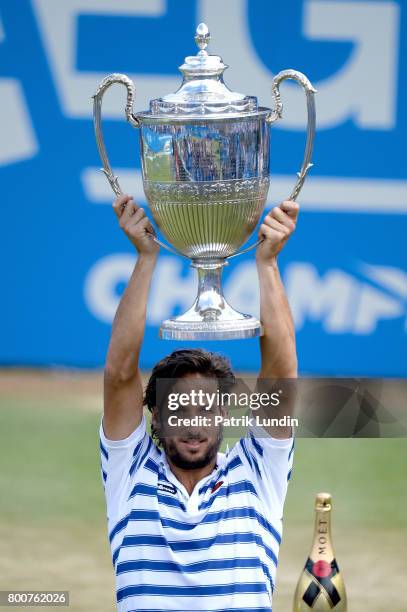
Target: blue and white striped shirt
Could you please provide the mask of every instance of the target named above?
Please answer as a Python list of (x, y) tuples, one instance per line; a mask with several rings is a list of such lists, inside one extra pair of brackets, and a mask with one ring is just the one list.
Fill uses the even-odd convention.
[(279, 440), (270, 437), (262, 430), (254, 428), (226, 454), (218, 453), (216, 469), (198, 483), (190, 495), (171, 471), (164, 453), (158, 449), (146, 431), (145, 417), (129, 438), (112, 442), (105, 437), (102, 424), (100, 430), (102, 473), (107, 504), (108, 528), (116, 579), (118, 611), (123, 612), (203, 611), (208, 612), (234, 611), (270, 612), (281, 536), (283, 507), (292, 465), (293, 439)]

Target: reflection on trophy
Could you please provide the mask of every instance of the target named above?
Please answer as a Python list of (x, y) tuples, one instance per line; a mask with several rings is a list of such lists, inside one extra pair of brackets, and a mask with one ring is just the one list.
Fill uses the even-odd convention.
[(303, 163), (290, 198), (296, 200), (310, 166), (315, 126), (314, 88), (303, 74), (292, 70), (281, 71), (273, 80), (274, 109), (259, 107), (257, 98), (230, 91), (223, 81), (223, 72), (227, 67), (219, 56), (208, 54), (206, 50), (210, 37), (207, 25), (199, 24), (195, 39), (200, 50), (197, 55), (187, 57), (180, 69), (184, 79), (177, 92), (151, 101), (149, 110), (137, 113), (132, 109), (136, 90), (126, 75), (114, 74), (104, 78), (94, 97), (94, 115), (96, 138), (105, 173), (115, 194), (121, 195), (122, 191), (109, 163), (101, 131), (101, 109), (103, 93), (113, 84), (122, 83), (127, 89), (126, 118), (131, 125), (140, 129), (143, 186), (152, 215), (162, 234), (171, 245), (170, 247), (153, 238), (167, 249), (189, 258), (198, 273), (198, 292), (194, 305), (183, 314), (162, 322), (159, 335), (164, 339), (195, 340), (247, 338), (261, 335), (261, 325), (257, 318), (236, 311), (226, 301), (221, 288), (221, 272), (228, 259), (257, 246), (258, 242), (239, 252), (242, 245), (249, 239), (259, 220), (265, 204), (269, 186), (269, 126), (283, 116), (279, 85), (284, 79), (294, 79), (305, 89), (308, 114), (307, 142)]

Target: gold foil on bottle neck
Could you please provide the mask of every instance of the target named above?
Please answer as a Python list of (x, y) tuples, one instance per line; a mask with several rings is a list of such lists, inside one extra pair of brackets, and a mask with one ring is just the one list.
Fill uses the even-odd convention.
[(331, 494), (327, 493), (320, 493), (316, 495), (315, 508), (318, 511), (330, 511), (332, 508), (332, 499)]

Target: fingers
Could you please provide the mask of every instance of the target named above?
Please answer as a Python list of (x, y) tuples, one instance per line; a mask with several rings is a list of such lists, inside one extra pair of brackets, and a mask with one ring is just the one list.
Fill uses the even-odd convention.
[(274, 219), (269, 219), (267, 223), (265, 218), (263, 225), (261, 224), (259, 232), (259, 237), (263, 236), (267, 238), (272, 238), (277, 235), (279, 239), (284, 239), (288, 237), (288, 233), (287, 228), (280, 223)]
[(272, 213), (272, 217), (289, 230), (292, 231), (295, 229), (295, 223), (286, 212), (285, 212), (279, 207), (277, 207), (273, 209)]
[(131, 201), (133, 208), (131, 209), (133, 212), (140, 207), (134, 203), (132, 196), (126, 194), (118, 197), (113, 203), (113, 209), (117, 217), (120, 219)]
[(257, 249), (257, 257), (259, 257), (259, 261), (270, 261), (278, 255), (295, 229), (299, 210), (299, 206), (296, 202), (288, 201), (284, 201), (281, 205), (272, 209), (265, 217), (260, 227), (259, 238), (264, 239)]
[(134, 202), (132, 197), (128, 195), (122, 195), (113, 202), (113, 208), (116, 215), (119, 220), (119, 224), (124, 233), (131, 242), (136, 248), (139, 254), (145, 253), (150, 254), (158, 253), (159, 247), (157, 240), (151, 240), (155, 235), (155, 231), (143, 208)]
[(280, 207), (283, 211), (287, 213), (289, 217), (296, 221), (299, 213), (299, 206), (297, 202), (288, 200), (281, 203)]
[(260, 239), (265, 238), (271, 238), (272, 236), (272, 228), (267, 225), (263, 223), (260, 227), (259, 230), (258, 238)]
[(127, 223), (137, 210), (135, 205), (132, 200), (129, 200), (125, 206), (122, 213), (120, 218), (119, 223), (122, 228), (125, 227)]
[(131, 200), (127, 202), (121, 215), (119, 223), (122, 228), (126, 227), (128, 225), (129, 221), (133, 219), (137, 214), (137, 219), (140, 220), (144, 214), (144, 210), (139, 207)]
[[(280, 231), (288, 235), (292, 233), (295, 229), (299, 208), (295, 202), (285, 201), (278, 207), (274, 207), (264, 219), (263, 223)], [(279, 225), (275, 225), (276, 221)]]
[(155, 236), (155, 232), (153, 227), (149, 219), (145, 216), (141, 218), (138, 210), (133, 216), (124, 229), (125, 233), (131, 238), (137, 240), (142, 240), (146, 238), (147, 234), (150, 240), (152, 236)]
[(273, 239), (277, 238), (284, 243), (292, 233), (295, 230), (299, 207), (296, 202), (288, 201), (284, 201), (281, 205), (272, 209), (264, 219), (259, 232), (259, 237), (264, 236), (264, 237)]
[(127, 203), (132, 199), (128, 194), (117, 197), (113, 203), (113, 209), (117, 217), (120, 219), (121, 215), (122, 214)]
[(146, 231), (146, 232), (155, 236), (155, 233), (154, 228), (150, 221), (148, 217), (144, 217), (139, 223), (140, 228)]
[(150, 221), (145, 212), (143, 208), (138, 208), (135, 213), (131, 215), (122, 228), (127, 232), (132, 232), (136, 231), (142, 233), (146, 231), (155, 235), (154, 229)]
[[(120, 220), (120, 226), (126, 233), (133, 232), (136, 227), (138, 227), (141, 222), (146, 216), (144, 209), (141, 208), (135, 209), (135, 207), (131, 207), (128, 212), (123, 213), (122, 217)], [(130, 206), (128, 204), (126, 208)]]
[(271, 211), (270, 214), (265, 217), (263, 221), (263, 224), (272, 228), (287, 237), (295, 230), (295, 224), (281, 209), (277, 207)]

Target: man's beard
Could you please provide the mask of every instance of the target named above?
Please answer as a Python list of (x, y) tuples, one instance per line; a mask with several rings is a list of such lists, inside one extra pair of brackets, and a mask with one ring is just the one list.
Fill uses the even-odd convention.
[(223, 437), (222, 428), (219, 428), (218, 436), (214, 442), (208, 446), (207, 450), (204, 456), (196, 460), (192, 459), (192, 460), (185, 458), (178, 450), (169, 438), (161, 438), (160, 442), (166, 455), (176, 467), (186, 470), (200, 469), (208, 465), (217, 456)]

